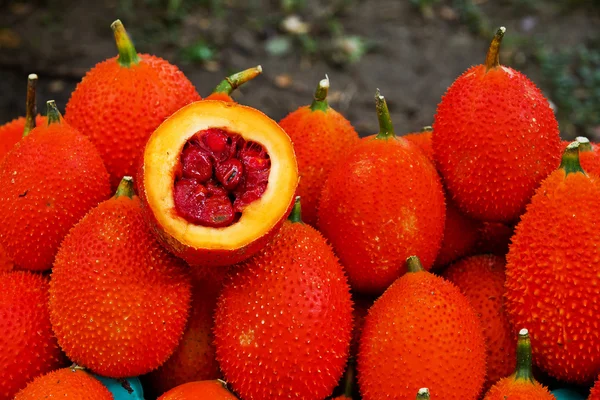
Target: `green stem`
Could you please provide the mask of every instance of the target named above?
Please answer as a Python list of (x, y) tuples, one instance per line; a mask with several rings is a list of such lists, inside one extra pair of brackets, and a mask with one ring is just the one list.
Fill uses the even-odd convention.
[(387, 103), (384, 97), (380, 93), (379, 89), (377, 89), (375, 97), (376, 103), (376, 110), (378, 118), (380, 130), (375, 139), (387, 139), (395, 137), (394, 128), (391, 119)]
[(416, 398), (418, 400), (430, 400), (430, 396), (429, 389), (427, 388), (420, 388), (418, 392)]
[(579, 157), (579, 153), (580, 141), (572, 141), (566, 148), (563, 154), (560, 167), (558, 167), (564, 170), (566, 175), (579, 172), (586, 174), (580, 164)]
[(584, 152), (593, 151), (593, 149), (591, 143), (588, 138), (580, 136), (575, 138), (576, 141), (580, 143), (579, 148), (579, 152)]
[(532, 372), (532, 355), (531, 344), (529, 334), (527, 329), (521, 329), (519, 333), (517, 345), (517, 361), (515, 375), (515, 380), (528, 380), (532, 382), (535, 382)]
[(218, 84), (212, 93), (224, 93), (229, 95), (237, 88), (241, 85), (253, 79), (262, 73), (262, 68), (259, 64), (258, 66), (251, 68), (245, 70), (234, 74), (226, 78)]
[(500, 45), (506, 31), (506, 27), (500, 27), (497, 31), (491, 43), (486, 56), (485, 67), (486, 65), (486, 72), (493, 68), (500, 66), (499, 57)]
[(432, 126), (424, 126), (421, 130), (422, 133), (431, 132), (433, 132), (433, 130)]
[(314, 99), (310, 107), (311, 111), (326, 111), (329, 107), (327, 100), (328, 91), (330, 86), (329, 77), (326, 74), (326, 78), (321, 80), (318, 85), (314, 95)]
[(293, 223), (303, 223), (301, 216), (301, 207), (300, 196), (296, 196), (293, 208), (288, 219)]
[(135, 194), (134, 189), (133, 178), (130, 176), (124, 176), (119, 184), (114, 197), (117, 198), (122, 196), (126, 196), (130, 198), (132, 198)]
[(121, 21), (118, 19), (111, 24), (119, 54), (117, 61), (121, 66), (126, 67), (130, 67), (134, 65), (137, 65), (140, 61), (134, 46)]
[(344, 396), (349, 399), (353, 399), (355, 370), (355, 361), (353, 357), (351, 357), (348, 362), (348, 363), (344, 378)]
[(56, 105), (55, 101), (54, 100), (50, 100), (48, 101), (47, 102), (47, 124), (49, 125), (57, 123), (59, 124), (62, 123), (62, 116)]
[(413, 273), (418, 272), (423, 272), (424, 270), (419, 258), (416, 256), (409, 256), (406, 261), (407, 268), (407, 272)]
[(28, 77), (27, 87), (26, 102), (26, 108), (25, 125), (23, 133), (23, 137), (27, 136), (36, 126), (36, 122), (35, 120), (37, 112), (36, 107), (36, 89), (38, 77), (36, 74), (30, 74)]

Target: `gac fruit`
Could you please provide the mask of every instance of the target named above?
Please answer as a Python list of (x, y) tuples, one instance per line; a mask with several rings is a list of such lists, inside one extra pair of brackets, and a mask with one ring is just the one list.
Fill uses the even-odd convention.
[(0, 215), (0, 242), (8, 255), (16, 265), (23, 269), (42, 271), (50, 269), (60, 243), (71, 227), (93, 207), (110, 196), (109, 177), (101, 158), (91, 142), (63, 120), (54, 101), (48, 101), (48, 123), (37, 127), (15, 145), (3, 160), (0, 175), (0, 207), (3, 211)]
[(431, 269), (441, 245), (445, 219), (445, 205), (443, 191), (439, 176), (432, 164), (415, 145), (404, 139), (395, 135), (385, 100), (377, 91), (376, 106), (380, 127), (380, 134), (362, 138), (331, 171), (324, 186), (318, 212), (318, 227), (332, 245), (347, 273), (353, 290), (364, 293), (380, 294), (396, 279), (405, 272), (405, 259), (412, 254), (421, 254), (425, 269)]
[(432, 134), (433, 130), (431, 126), (427, 126), (422, 128), (421, 132), (409, 133), (402, 136), (405, 139), (416, 145), (431, 162), (434, 163), (433, 149), (432, 144)]
[(303, 220), (312, 226), (316, 226), (317, 220), (317, 210), (323, 186), (331, 170), (335, 165), (359, 140), (358, 134), (348, 120), (341, 114), (329, 106), (327, 98), (330, 83), (328, 78), (319, 81), (312, 104), (303, 106), (292, 112), (278, 123), (292, 139), (297, 159), (300, 178), (297, 193), (302, 199)]
[(501, 256), (505, 256), (508, 252), (510, 241), (514, 233), (514, 227), (515, 226), (497, 222), (483, 222), (478, 229), (478, 237), (473, 252), (476, 254), (492, 254)]
[(47, 277), (26, 271), (14, 271), (0, 274), (0, 330), (2, 334), (0, 338), (0, 400), (11, 400), (17, 392), (25, 387), (28, 382), (40, 375), (44, 374), (62, 366), (66, 360), (59, 348), (51, 328), (48, 307), (48, 281)]
[(446, 203), (446, 218), (442, 243), (433, 267), (434, 270), (439, 270), (453, 262), (472, 253), (479, 238), (479, 229), (482, 224), (461, 212), (451, 199), (447, 198)]
[(599, 152), (598, 145), (590, 142), (587, 138), (583, 137), (577, 137), (576, 140), (580, 142), (579, 151), (580, 163), (583, 169), (588, 173), (594, 174), (600, 177), (600, 156)]
[(600, 232), (597, 228), (597, 213), (600, 208), (600, 177), (589, 175), (580, 167), (578, 148), (581, 144), (576, 141), (568, 146), (563, 155), (560, 167), (544, 180), (536, 192), (517, 226), (507, 255), (505, 305), (514, 326), (526, 326), (531, 334), (535, 363), (553, 377), (566, 381), (583, 383), (593, 381), (600, 369), (600, 330), (589, 328), (597, 325), (597, 317), (600, 313), (600, 279), (598, 271)]
[(484, 339), (478, 318), (467, 298), (451, 283), (440, 277), (424, 271), (417, 257), (412, 256), (407, 259), (407, 273), (394, 282), (375, 302), (366, 318), (360, 343), (357, 364), (359, 389), (364, 400), (371, 400), (387, 398), (404, 399), (413, 399), (420, 388), (427, 387), (438, 399), (451, 400), (474, 400), (479, 398), (486, 372)]
[(232, 393), (228, 391), (225, 382), (218, 380), (205, 380), (186, 383), (178, 386), (172, 389), (158, 398), (158, 400), (238, 400)]
[(599, 376), (596, 381), (594, 385), (591, 390), (588, 400), (600, 400), (600, 376)]
[(119, 55), (99, 63), (87, 73), (74, 90), (66, 107), (65, 119), (74, 127), (89, 137), (98, 150), (111, 177), (112, 188), (116, 188), (123, 176), (132, 176), (136, 172), (143, 147), (151, 133), (169, 116), (183, 106), (201, 99), (193, 85), (178, 68), (161, 58), (146, 54), (138, 54), (120, 20), (116, 20), (112, 25)]
[(485, 64), (472, 67), (458, 77), (448, 89), (437, 109), (434, 120), (432, 138), (435, 161), (448, 191), (461, 210), (473, 218), (485, 221), (506, 222), (516, 221), (523, 212), (539, 183), (558, 166), (560, 142), (558, 124), (550, 105), (539, 89), (525, 76), (514, 69), (500, 65), (498, 55), (500, 45), (505, 29), (499, 28), (488, 51)]
[(297, 201), (289, 221), (285, 222), (279, 234), (259, 253), (233, 270), (225, 283), (216, 307), (214, 333), (217, 358), (225, 379), (235, 392), (243, 399), (268, 399), (273, 400), (295, 398), (320, 400), (330, 395), (342, 376), (348, 355), (352, 331), (352, 304), (348, 284), (341, 265), (323, 236), (312, 227), (301, 222), (299, 205)]
[(500, 380), (491, 387), (484, 398), (484, 400), (556, 400), (546, 387), (541, 384), (534, 379), (532, 371), (532, 354), (531, 343), (527, 329), (521, 329), (517, 343), (516, 360), (516, 369), (513, 374)]
[(14, 400), (36, 400), (54, 398), (70, 398), (80, 400), (113, 400), (113, 396), (107, 388), (98, 380), (80, 368), (63, 368), (51, 372), (37, 378), (30, 383), (15, 396)]
[(516, 347), (514, 339), (514, 333), (505, 310), (503, 300), (505, 277), (505, 257), (490, 255), (478, 255), (463, 259), (451, 265), (443, 272), (442, 276), (456, 285), (467, 298), (477, 314), (479, 318), (486, 344), (486, 354), (487, 374), (484, 386), (485, 390), (500, 379), (510, 375), (514, 369), (516, 358)]
[(50, 286), (50, 317), (53, 329), (61, 347), (72, 361), (100, 375), (115, 378), (137, 376), (147, 373), (163, 364), (175, 349), (184, 331), (190, 304), (190, 278), (184, 263), (167, 252), (157, 241), (144, 222), (139, 198), (134, 195), (132, 179), (125, 176), (115, 196), (101, 203), (87, 214), (69, 233), (61, 245), (52, 270)]
[(238, 263), (250, 257), (264, 247), (276, 233), (291, 210), (298, 181), (298, 171), (292, 141), (277, 123), (256, 109), (231, 102), (204, 100), (182, 108), (164, 122), (151, 136), (145, 148), (138, 181), (139, 191), (146, 217), (163, 245), (193, 266), (223, 266)]

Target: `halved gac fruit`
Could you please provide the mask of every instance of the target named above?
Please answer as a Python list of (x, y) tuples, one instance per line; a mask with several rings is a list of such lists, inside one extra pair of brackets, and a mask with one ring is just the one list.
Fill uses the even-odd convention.
[(243, 261), (261, 249), (277, 231), (290, 213), (298, 183), (298, 168), (291, 140), (277, 123), (256, 109), (229, 102), (205, 100), (184, 107), (167, 119), (151, 136), (145, 147), (138, 180), (140, 197), (143, 202), (146, 215), (160, 239), (172, 252), (192, 265), (217, 266), (230, 265)]

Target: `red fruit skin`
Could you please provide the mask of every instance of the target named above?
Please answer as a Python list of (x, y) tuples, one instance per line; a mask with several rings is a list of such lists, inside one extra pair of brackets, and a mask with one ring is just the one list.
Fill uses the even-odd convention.
[(202, 381), (190, 382), (179, 386), (173, 389), (159, 397), (158, 400), (237, 400), (237, 398), (226, 389), (221, 382), (214, 380), (206, 380)]
[(93, 207), (110, 196), (109, 177), (101, 158), (91, 142), (68, 124), (63, 122), (38, 126), (27, 136), (17, 143), (4, 158), (0, 167), (0, 209), (6, 210), (0, 214), (0, 242), (9, 256), (19, 268), (40, 271), (50, 269), (60, 243), (71, 227)]
[[(11, 150), (14, 145), (22, 139), (25, 125), (25, 117), (20, 117), (0, 126), (0, 160)], [(46, 118), (39, 115), (36, 118), (36, 125), (39, 126), (46, 123)]]
[(405, 272), (405, 261), (408, 256), (418, 254), (425, 269), (431, 268), (441, 245), (445, 219), (444, 195), (439, 176), (430, 161), (411, 143), (399, 137), (383, 140), (371, 136), (362, 139), (332, 170), (322, 192), (318, 214), (318, 226), (325, 237), (330, 241), (347, 273), (353, 290), (363, 293), (380, 294), (396, 279)]
[(67, 398), (81, 400), (113, 400), (113, 395), (101, 382), (82, 370), (73, 370), (70, 368), (63, 368), (51, 372), (36, 379), (16, 395), (15, 400), (33, 400)]
[(504, 307), (503, 300), (505, 277), (505, 257), (490, 255), (478, 255), (463, 259), (449, 266), (443, 273), (443, 277), (455, 284), (468, 299), (478, 316), (480, 321), (486, 345), (487, 376), (484, 386), (485, 390), (498, 381), (512, 374), (516, 364), (516, 344), (514, 339), (516, 334), (513, 330)]
[(353, 310), (353, 335), (351, 343), (350, 352), (350, 356), (355, 358), (358, 354), (358, 348), (364, 325), (365, 320), (368, 314), (368, 310), (373, 304), (375, 300), (372, 298), (358, 295), (354, 293), (353, 298), (354, 307)]
[(600, 400), (600, 376), (599, 376), (591, 390), (588, 400)]
[(505, 257), (508, 252), (510, 242), (514, 232), (514, 227), (502, 223), (490, 222), (483, 222), (478, 231), (478, 238), (475, 246), (474, 253), (479, 254), (484, 254), (489, 253)]
[(485, 377), (485, 350), (484, 339), (478, 319), (470, 303), (456, 286), (442, 278), (426, 272), (407, 273), (397, 280), (378, 298), (370, 309), (363, 328), (357, 361), (358, 383), (363, 400), (377, 400), (386, 398), (413, 400), (420, 388), (427, 387), (437, 398), (447, 400), (478, 400)]
[(134, 176), (145, 144), (153, 131), (169, 116), (180, 108), (190, 103), (201, 99), (193, 85), (178, 68), (161, 58), (146, 54), (138, 54), (140, 63), (126, 68), (119, 65), (116, 57), (103, 61), (87, 72), (72, 94), (66, 108), (65, 119), (76, 128), (89, 137), (98, 150), (111, 177), (112, 187), (116, 188), (123, 176)]
[(268, 399), (273, 400), (294, 398), (311, 399), (322, 399), (330, 395), (343, 373), (348, 354), (352, 331), (352, 304), (347, 281), (342, 268), (325, 239), (313, 228), (308, 225), (286, 221), (277, 237), (261, 252), (233, 271), (227, 280), (217, 303), (214, 333), (218, 361), (225, 378), (235, 392), (245, 399)]
[(580, 156), (580, 163), (583, 169), (589, 174), (593, 174), (600, 177), (600, 159), (599, 148), (598, 144), (590, 143), (591, 147), (592, 147), (591, 151), (585, 150), (580, 149), (579, 158)]
[(5, 249), (0, 245), (0, 273), (10, 271), (14, 268), (14, 264), (10, 258), (6, 253)]
[(534, 362), (555, 378), (571, 382), (590, 382), (596, 377), (600, 368), (600, 331), (594, 327), (598, 324), (597, 316), (600, 312), (600, 295), (598, 271), (600, 232), (597, 228), (597, 211), (600, 207), (600, 181), (593, 175), (587, 176), (582, 173), (571, 173), (565, 176), (564, 169), (558, 169), (547, 178), (538, 189), (516, 229), (507, 255), (505, 305), (514, 326), (525, 327), (530, 331)]
[(432, 143), (432, 131), (425, 131), (423, 132), (419, 132), (411, 133), (401, 136), (405, 139), (416, 145), (431, 162), (434, 163), (434, 157)]
[(0, 341), (0, 400), (11, 400), (17, 392), (25, 387), (30, 381), (38, 376), (49, 372), (64, 365), (66, 361), (58, 346), (51, 328), (48, 309), (48, 279), (44, 276), (26, 271), (15, 271), (0, 274)]
[(483, 64), (469, 69), (456, 79), (443, 97), (436, 112), (432, 138), (435, 161), (448, 191), (461, 210), (471, 217), (485, 221), (508, 222), (514, 221), (525, 211), (525, 207), (541, 181), (559, 166), (560, 158), (560, 141), (557, 121), (551, 108), (541, 92), (526, 76), (508, 67), (500, 66), (487, 71)]
[(451, 200), (446, 200), (446, 218), (443, 237), (442, 244), (433, 267), (436, 270), (440, 269), (459, 259), (472, 253), (479, 236), (478, 228), (479, 230), (481, 223), (463, 214)]
[(72, 361), (91, 370), (100, 375), (116, 378), (136, 376), (148, 373), (163, 364), (175, 350), (183, 334), (189, 313), (191, 290), (190, 277), (183, 262), (170, 254), (160, 245), (144, 222), (138, 197), (118, 196), (103, 202), (85, 216), (69, 233), (62, 243), (53, 267), (50, 285), (50, 317), (53, 329), (61, 347)]
[(514, 377), (510, 376), (499, 381), (489, 390), (483, 400), (556, 400), (555, 396), (549, 392), (547, 388), (538, 382), (533, 383), (530, 381), (524, 379), (515, 381)]

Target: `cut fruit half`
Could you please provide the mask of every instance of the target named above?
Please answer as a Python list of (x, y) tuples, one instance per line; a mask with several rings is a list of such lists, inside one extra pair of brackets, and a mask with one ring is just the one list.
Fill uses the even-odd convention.
[(217, 266), (230, 265), (243, 261), (261, 249), (278, 230), (291, 211), (298, 182), (298, 168), (291, 139), (277, 123), (256, 109), (234, 103), (205, 100), (185, 106), (170, 117), (152, 134), (145, 148), (138, 181), (140, 198), (143, 202), (146, 216), (164, 245), (191, 265)]

